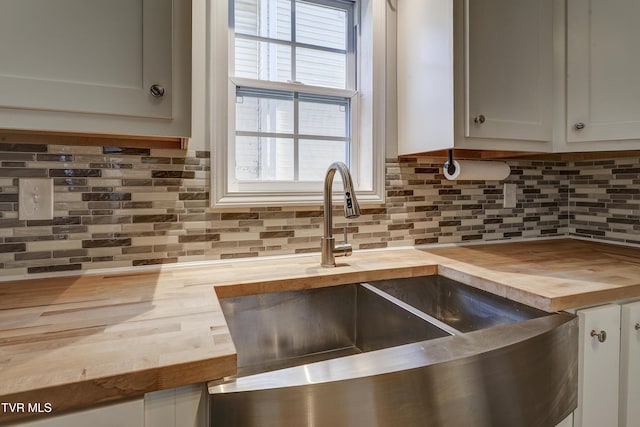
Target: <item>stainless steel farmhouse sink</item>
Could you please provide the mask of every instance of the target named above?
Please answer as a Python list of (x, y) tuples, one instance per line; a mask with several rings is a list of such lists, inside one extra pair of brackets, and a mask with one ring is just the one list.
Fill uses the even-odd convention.
[(554, 426), (575, 409), (577, 400), (577, 322), (575, 316), (564, 313), (547, 313), (479, 290), (439, 276), (426, 276), (221, 299), (221, 303), (238, 355), (238, 375), (209, 384), (211, 426), (404, 426)]

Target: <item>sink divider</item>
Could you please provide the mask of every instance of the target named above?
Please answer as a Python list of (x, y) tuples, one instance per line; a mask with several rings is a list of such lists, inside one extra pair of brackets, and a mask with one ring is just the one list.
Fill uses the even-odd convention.
[(359, 285), (390, 302), (400, 307), (406, 311), (435, 326), (436, 327), (452, 335), (463, 335), (463, 332), (437, 319), (394, 297), (366, 282), (363, 282)]

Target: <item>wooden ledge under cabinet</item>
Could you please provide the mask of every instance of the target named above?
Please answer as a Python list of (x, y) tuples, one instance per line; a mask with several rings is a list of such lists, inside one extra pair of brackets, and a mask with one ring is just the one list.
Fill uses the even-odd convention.
[[(549, 153), (537, 152), (526, 152), (491, 150), (453, 149), (453, 153), (454, 159), (495, 160), (499, 159), (508, 160), (557, 161), (586, 161), (608, 159), (632, 157), (640, 157), (640, 150), (608, 151), (568, 152)], [(408, 159), (421, 157), (439, 159), (447, 159), (449, 150), (438, 150), (433, 151), (402, 155), (397, 157)]]
[(65, 132), (43, 131), (0, 129), (0, 142), (5, 143), (26, 143), (60, 145), (101, 146), (116, 146), (137, 148), (181, 149), (186, 151), (188, 144), (188, 138), (178, 137), (132, 136)]
[[(482, 160), (505, 159), (519, 158), (524, 156), (535, 155), (540, 155), (544, 153), (511, 151), (499, 150), (484, 150), (462, 149), (452, 149), (454, 159), (467, 159)], [(448, 157), (449, 150), (437, 150), (433, 151), (423, 152), (398, 156), (400, 158), (409, 158), (424, 157), (428, 158), (447, 159)]]

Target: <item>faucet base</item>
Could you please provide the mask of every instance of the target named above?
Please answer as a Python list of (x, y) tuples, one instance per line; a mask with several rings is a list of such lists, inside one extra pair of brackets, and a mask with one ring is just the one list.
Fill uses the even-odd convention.
[(335, 267), (335, 259), (333, 254), (333, 250), (335, 243), (335, 238), (331, 237), (321, 237), (321, 267)]
[(324, 238), (325, 237), (321, 238), (321, 246), (322, 254), (321, 267), (335, 267), (335, 257), (339, 257), (343, 256), (347, 257), (352, 255), (352, 246), (348, 243), (336, 245), (334, 237)]

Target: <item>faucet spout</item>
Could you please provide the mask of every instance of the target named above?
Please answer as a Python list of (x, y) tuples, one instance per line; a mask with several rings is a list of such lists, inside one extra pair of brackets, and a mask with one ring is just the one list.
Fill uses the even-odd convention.
[(350, 256), (352, 252), (352, 248), (346, 241), (346, 232), (345, 235), (345, 243), (340, 245), (335, 245), (335, 240), (332, 234), (332, 189), (333, 179), (337, 170), (340, 174), (343, 182), (344, 198), (344, 214), (346, 218), (356, 218), (360, 216), (360, 208), (357, 200), (351, 175), (347, 166), (342, 162), (337, 161), (331, 164), (327, 170), (324, 183), (324, 235), (322, 239), (322, 260), (321, 265), (324, 267), (335, 267), (335, 256)]

